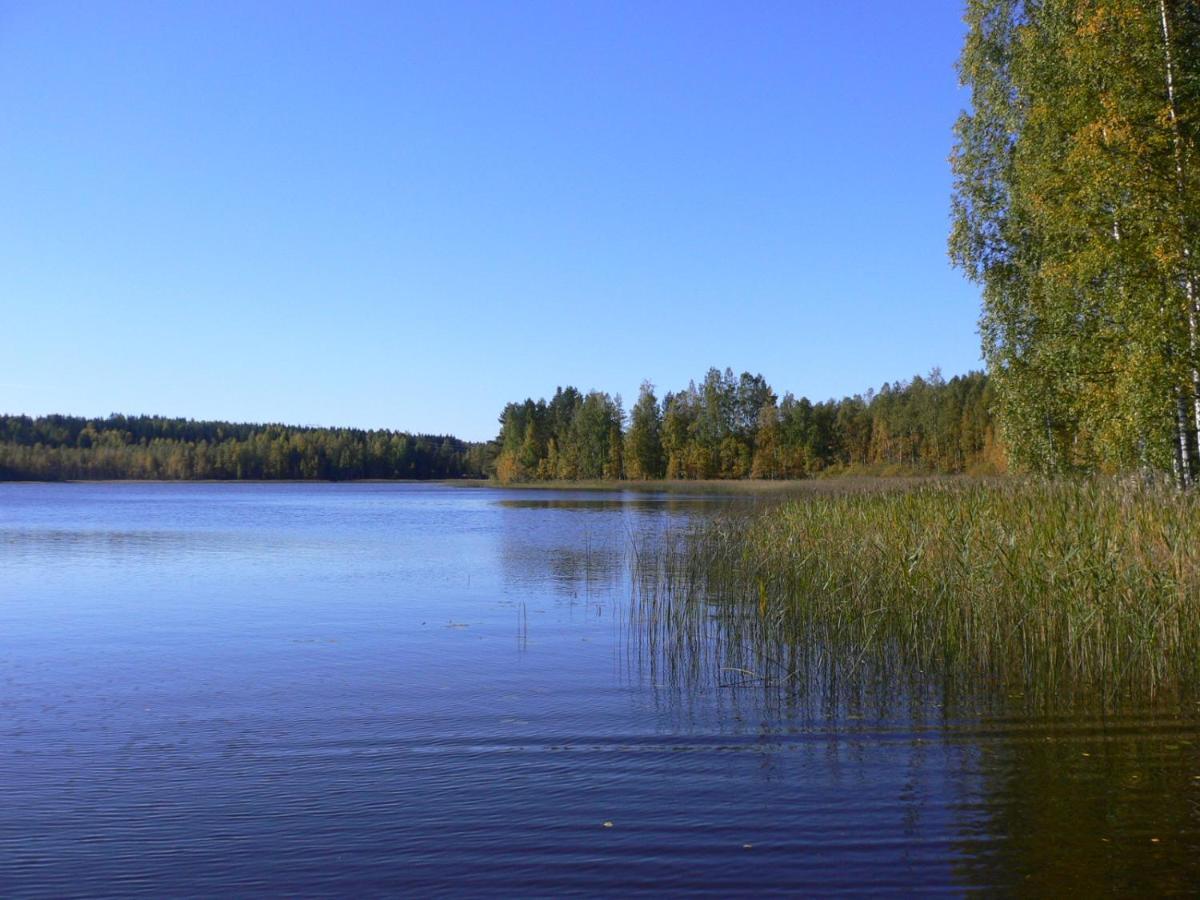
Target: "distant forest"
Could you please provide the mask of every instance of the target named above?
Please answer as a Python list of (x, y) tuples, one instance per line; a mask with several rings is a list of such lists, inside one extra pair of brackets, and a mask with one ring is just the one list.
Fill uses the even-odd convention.
[(1005, 454), (997, 442), (990, 413), (991, 393), (987, 376), (977, 371), (945, 381), (937, 371), (857, 396), (815, 403), (787, 394), (780, 400), (762, 376), (714, 369), (699, 383), (657, 399), (652, 384), (646, 383), (627, 418), (619, 397), (596, 391), (584, 394), (572, 387), (558, 389), (552, 399), (509, 404), (502, 413), (495, 473), (500, 482), (589, 479), (784, 479), (856, 471), (879, 474), (891, 472), (993, 473), (1005, 469)]
[(42, 417), (0, 416), (0, 480), (129, 479), (292, 479), (343, 480), (365, 478), (448, 478), (483, 475), (492, 454), (487, 444), (469, 443), (450, 437), (397, 432), (246, 424), (139, 416), (114, 415), (103, 419), (54, 415)]
[(232, 423), (146, 416), (113, 415), (106, 418), (0, 416), (0, 480), (163, 479), (293, 480), (419, 479), (493, 476), (503, 483), (558, 480), (631, 479), (790, 479), (853, 472), (869, 474), (995, 472), (1005, 469), (1005, 454), (997, 442), (989, 409), (992, 401), (987, 375), (976, 372), (945, 381), (937, 371), (857, 396), (815, 403), (786, 393), (781, 400), (761, 376), (713, 369), (702, 382), (658, 399), (648, 382), (627, 415), (618, 396), (561, 386), (551, 399), (507, 404), (500, 417), (501, 431), (494, 442), (466, 442), (453, 437), (397, 432)]

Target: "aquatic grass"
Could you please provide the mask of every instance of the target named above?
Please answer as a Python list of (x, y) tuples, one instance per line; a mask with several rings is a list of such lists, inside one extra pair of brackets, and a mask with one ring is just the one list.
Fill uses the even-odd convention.
[(706, 665), (714, 684), (730, 684), (720, 672), (751, 672), (764, 683), (797, 687), (876, 678), (928, 679), (930, 674), (1044, 696), (1082, 691), (1104, 693), (1179, 691), (1196, 677), (1200, 652), (1200, 499), (1165, 487), (1115, 480), (1012, 481), (930, 482), (883, 491), (812, 494), (749, 517), (716, 519), (671, 542), (638, 552), (634, 615), (643, 648), (678, 675), (686, 664), (697, 677)]

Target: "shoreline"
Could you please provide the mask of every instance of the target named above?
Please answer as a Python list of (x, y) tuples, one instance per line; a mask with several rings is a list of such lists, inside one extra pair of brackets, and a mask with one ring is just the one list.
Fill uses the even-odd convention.
[(598, 480), (525, 482), (502, 484), (492, 479), (467, 482), (444, 482), (452, 486), (476, 488), (483, 487), (513, 490), (568, 491), (607, 493), (690, 493), (773, 494), (847, 492), (913, 487), (928, 484), (963, 483), (980, 483), (1001, 479), (1005, 476), (977, 476), (961, 474), (909, 475), (834, 475), (827, 477), (796, 479), (758, 480), (754, 479), (652, 480), (639, 481), (631, 480), (614, 481)]
[(813, 478), (765, 480), (746, 479), (658, 480), (592, 480), (501, 483), (493, 478), (472, 478), (450, 479), (432, 478), (294, 479), (58, 479), (54, 480), (20, 479), (0, 480), (0, 484), (51, 485), (122, 484), (139, 485), (356, 485), (439, 485), (453, 488), (556, 492), (776, 495), (799, 494), (854, 493), (892, 489), (903, 489), (931, 484), (995, 482), (1005, 480), (1005, 476), (978, 476), (962, 474), (888, 475), (859, 475), (849, 474)]

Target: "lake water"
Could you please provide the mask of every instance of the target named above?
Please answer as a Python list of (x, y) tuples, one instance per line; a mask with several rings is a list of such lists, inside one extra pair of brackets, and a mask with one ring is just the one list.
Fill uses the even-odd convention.
[(690, 891), (710, 894), (992, 890), (1079, 893), (1200, 890), (1200, 715), (1194, 705), (1032, 713), (1017, 697), (981, 697), (978, 705), (936, 702), (937, 685), (919, 696), (876, 697), (866, 704), (793, 702), (752, 686), (665, 677), (645, 656), (630, 609), (629, 547), (732, 502), (685, 496), (514, 491), (421, 485), (7, 484), (0, 486), (0, 888), (2, 896), (226, 894), (349, 895), (507, 894), (520, 896)]

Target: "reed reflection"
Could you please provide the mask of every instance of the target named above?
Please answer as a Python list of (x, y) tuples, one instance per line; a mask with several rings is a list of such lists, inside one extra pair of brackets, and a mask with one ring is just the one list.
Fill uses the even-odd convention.
[[(1176, 682), (1138, 691), (1135, 680), (1114, 684), (1070, 678), (1064, 670), (975, 666), (970, 658), (914, 654), (902, 632), (885, 633), (779, 613), (760, 584), (738, 593), (712, 569), (721, 561), (697, 556), (686, 532), (670, 543), (640, 546), (632, 566), (631, 598), (626, 625), (626, 661), (631, 677), (649, 686), (673, 723), (694, 718), (699, 707), (716, 711), (716, 718), (757, 723), (764, 745), (781, 750), (802, 739), (840, 753), (857, 744), (905, 740), (914, 791), (945, 772), (930, 771), (955, 759), (956, 875), (963, 886), (1040, 893), (1186, 893), (1200, 883), (1200, 707), (1189, 684)], [(925, 759), (920, 749), (931, 744), (954, 749)]]

